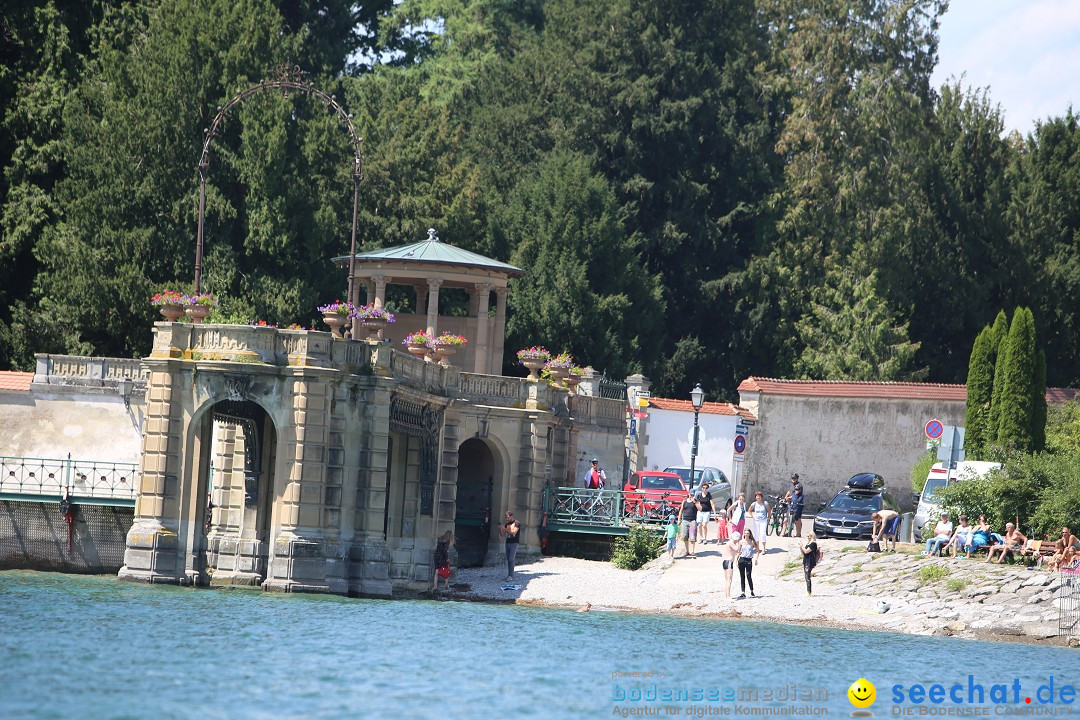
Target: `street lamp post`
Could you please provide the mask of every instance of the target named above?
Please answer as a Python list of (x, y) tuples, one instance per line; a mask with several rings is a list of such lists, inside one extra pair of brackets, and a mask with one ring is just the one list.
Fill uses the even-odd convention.
[(703, 404), (704, 396), (704, 392), (698, 382), (695, 387), (691, 392), (691, 400), (694, 411), (694, 420), (691, 453), (690, 480), (691, 490), (693, 490), (695, 475), (696, 458), (698, 454), (698, 448), (699, 426), (698, 424), (699, 412)]

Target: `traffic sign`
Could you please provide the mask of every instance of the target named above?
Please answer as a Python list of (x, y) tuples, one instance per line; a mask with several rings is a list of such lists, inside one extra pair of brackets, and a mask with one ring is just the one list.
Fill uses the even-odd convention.
[(737, 435), (734, 440), (734, 450), (736, 454), (741, 454), (745, 451), (747, 443), (746, 442), (746, 437), (743, 435)]
[(744, 424), (736, 424), (735, 431), (737, 435), (747, 435), (749, 428)]
[(648, 417), (648, 413), (644, 411), (633, 411), (633, 418), (640, 419), (645, 419)]
[(742, 425), (743, 424), (747, 426), (752, 426), (756, 424), (756, 421), (751, 419), (741, 418)]
[(629, 428), (629, 435), (632, 437), (636, 435), (636, 419), (631, 418)]
[(736, 462), (741, 462), (745, 461), (745, 455), (741, 454), (735, 454), (732, 459)]
[(645, 408), (649, 406), (649, 399), (644, 397), (639, 396), (638, 403), (639, 407)]
[(932, 440), (940, 439), (944, 431), (944, 427), (940, 420), (932, 419), (926, 423), (924, 430), (927, 437)]
[(651, 398), (651, 393), (652, 392), (648, 391), (639, 390), (636, 395), (640, 398)]

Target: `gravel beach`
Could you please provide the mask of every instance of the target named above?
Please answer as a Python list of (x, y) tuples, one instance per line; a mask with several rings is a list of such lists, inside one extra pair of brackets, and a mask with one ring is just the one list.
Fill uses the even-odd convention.
[[(927, 635), (954, 635), (984, 639), (1067, 644), (1057, 636), (1059, 583), (1051, 576), (1015, 566), (986, 565), (979, 559), (929, 559), (910, 552), (873, 554), (862, 552), (865, 543), (835, 540), (819, 541), (825, 557), (815, 572), (812, 597), (806, 596), (798, 538), (768, 538), (767, 550), (754, 569), (754, 587), (760, 598), (730, 599), (724, 595), (720, 545), (697, 546), (697, 558), (680, 558), (681, 546), (673, 562), (664, 555), (637, 571), (620, 570), (609, 563), (561, 557), (520, 557), (514, 582), (520, 589), (504, 591), (505, 567), (501, 565), (456, 570), (448, 597), (482, 601), (694, 616), (716, 616)], [(942, 564), (947, 582), (925, 582), (918, 573), (923, 565)], [(737, 569), (732, 584), (732, 598), (740, 594)]]

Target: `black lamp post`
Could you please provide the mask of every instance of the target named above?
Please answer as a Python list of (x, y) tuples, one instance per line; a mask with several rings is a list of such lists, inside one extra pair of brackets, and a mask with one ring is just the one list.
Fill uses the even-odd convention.
[(691, 392), (691, 400), (694, 411), (694, 420), (691, 453), (690, 480), (691, 490), (693, 490), (695, 475), (695, 470), (696, 458), (698, 454), (698, 445), (699, 427), (698, 422), (699, 412), (703, 404), (705, 394), (698, 382), (695, 387)]

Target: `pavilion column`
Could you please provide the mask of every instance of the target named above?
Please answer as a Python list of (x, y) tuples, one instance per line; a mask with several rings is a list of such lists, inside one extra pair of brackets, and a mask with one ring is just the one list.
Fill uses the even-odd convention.
[(429, 335), (434, 336), (437, 334), (437, 323), (439, 303), (439, 289), (443, 282), (442, 278), (428, 278), (427, 330)]
[(427, 286), (419, 285), (414, 286), (415, 294), (415, 314), (418, 316), (427, 314)]
[[(510, 288), (504, 287), (495, 287), (496, 297), (495, 336), (492, 340), (492, 344), (494, 348), (500, 349), (504, 348), (507, 298)], [(501, 372), (501, 367), (497, 369)]]
[(373, 305), (380, 307), (384, 306), (385, 298), (386, 286), (392, 278), (384, 275), (373, 275), (371, 278), (375, 286)]
[(490, 293), (495, 285), (488, 283), (476, 283), (475, 288), (478, 301), (477, 306), (477, 333), (474, 358), (474, 372), (486, 375), (489, 371), (489, 359), (492, 353), (488, 340), (490, 320), (488, 316)]

